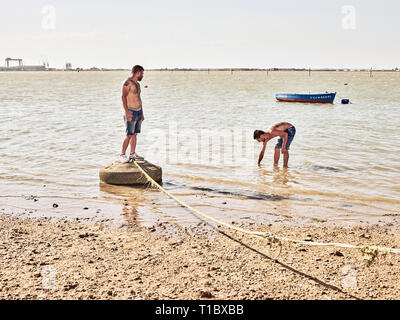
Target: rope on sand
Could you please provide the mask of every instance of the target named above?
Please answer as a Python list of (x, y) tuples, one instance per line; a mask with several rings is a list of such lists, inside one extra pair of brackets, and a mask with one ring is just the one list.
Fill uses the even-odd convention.
[(211, 221), (227, 228), (233, 230), (259, 238), (272, 240), (273, 241), (278, 241), (295, 243), (310, 246), (328, 246), (345, 248), (358, 249), (362, 251), (362, 253), (368, 256), (372, 256), (372, 260), (376, 256), (378, 252), (389, 253), (400, 253), (400, 249), (396, 248), (392, 248), (377, 246), (359, 246), (350, 244), (331, 242), (326, 243), (320, 242), (316, 242), (293, 239), (276, 235), (269, 232), (261, 232), (249, 230), (232, 225), (219, 220), (207, 215), (185, 203), (180, 200), (166, 190), (149, 176), (141, 166), (135, 161), (133, 162), (136, 166), (144, 175), (152, 185), (156, 187), (165, 194), (169, 197), (177, 202), (177, 203), (191, 211), (197, 215), (209, 221)]

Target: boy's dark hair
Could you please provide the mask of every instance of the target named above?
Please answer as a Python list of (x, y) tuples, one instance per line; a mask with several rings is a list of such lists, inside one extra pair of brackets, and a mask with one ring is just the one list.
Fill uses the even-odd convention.
[(259, 137), (265, 133), (265, 132), (261, 130), (255, 130), (254, 133), (254, 139), (256, 139), (261, 138)]
[(136, 74), (138, 72), (144, 71), (144, 68), (143, 67), (139, 65), (135, 65), (132, 69), (132, 74)]

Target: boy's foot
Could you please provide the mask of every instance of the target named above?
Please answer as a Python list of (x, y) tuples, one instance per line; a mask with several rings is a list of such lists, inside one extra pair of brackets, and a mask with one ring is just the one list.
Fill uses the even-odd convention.
[(121, 163), (127, 163), (129, 162), (129, 158), (124, 154), (121, 154), (119, 159)]
[(144, 157), (140, 156), (135, 152), (136, 153), (131, 153), (129, 157), (129, 160), (144, 160)]

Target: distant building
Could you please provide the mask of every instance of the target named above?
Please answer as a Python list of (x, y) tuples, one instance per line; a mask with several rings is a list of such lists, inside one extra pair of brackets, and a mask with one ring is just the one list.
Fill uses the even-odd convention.
[(35, 66), (23, 66), (21, 70), (24, 71), (46, 71), (46, 67), (44, 65), (40, 66), (41, 65), (37, 65)]
[[(46, 69), (45, 65), (31, 65), (31, 66), (23, 64), (23, 60), (19, 58), (17, 59), (10, 58), (6, 58), (5, 61), (6, 65), (4, 68), (0, 68), (0, 70), (5, 71), (45, 71)], [(18, 64), (19, 65), (11, 66), (10, 67), (10, 62), (17, 62)]]
[(10, 62), (18, 62), (18, 67), (20, 70), (23, 66), (23, 60), (19, 58), (18, 59), (10, 58), (9, 57), (5, 59), (6, 64), (6, 68), (9, 69), (10, 67)]
[(66, 65), (66, 70), (72, 70), (72, 64), (67, 62)]

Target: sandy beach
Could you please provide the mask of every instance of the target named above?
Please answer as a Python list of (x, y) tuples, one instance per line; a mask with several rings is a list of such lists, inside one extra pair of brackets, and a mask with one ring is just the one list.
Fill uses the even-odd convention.
[[(267, 245), (267, 241), (232, 232), (218, 233), (207, 225), (200, 225), (193, 231), (187, 230), (178, 236), (166, 236), (162, 231), (169, 227), (162, 224), (149, 228), (133, 226), (116, 229), (106, 227), (102, 224), (88, 224), (61, 220), (57, 221), (25, 219), (2, 215), (0, 219), (0, 299), (7, 299), (258, 299), (398, 299), (400, 295), (400, 254), (378, 255), (369, 268), (358, 250), (329, 247), (318, 247), (296, 244), (284, 244), (281, 248), (276, 244)], [(368, 246), (373, 245), (399, 247), (400, 237), (394, 224), (347, 228), (328, 226), (316, 223), (312, 226), (271, 226), (265, 225), (253, 226), (254, 230), (268, 230), (278, 234), (298, 239), (342, 242)]]

